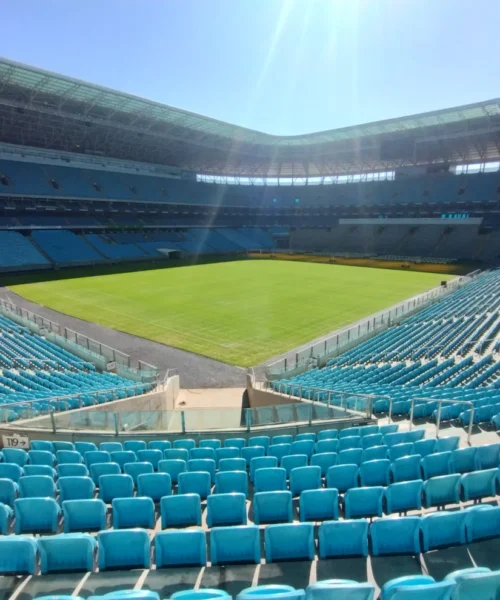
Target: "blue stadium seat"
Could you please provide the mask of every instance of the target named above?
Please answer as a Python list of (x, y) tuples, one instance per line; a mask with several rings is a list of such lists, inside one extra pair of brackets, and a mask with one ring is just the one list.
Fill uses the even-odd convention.
[(131, 476), (133, 480), (135, 487), (137, 487), (137, 480), (139, 475), (144, 474), (150, 474), (154, 472), (153, 465), (149, 462), (136, 462), (132, 463), (127, 463), (123, 466), (123, 470), (124, 474)]
[(290, 444), (292, 444), (293, 440), (293, 436), (288, 434), (280, 434), (282, 435), (273, 436), (271, 440), (271, 445)]
[(418, 441), (414, 443), (413, 453), (420, 456), (422, 458), (429, 455), (434, 453), (436, 448), (436, 439), (430, 438), (429, 439), (425, 439)]
[(187, 464), (188, 472), (207, 472), (210, 477), (210, 483), (214, 485), (215, 481), (216, 467), (215, 460), (209, 459), (190, 459)]
[(287, 489), (287, 474), (284, 468), (271, 467), (273, 468), (261, 468), (256, 470), (254, 476), (254, 492), (263, 492), (285, 490)]
[(0, 573), (20, 575), (27, 574), (34, 575), (37, 567), (37, 558), (38, 548), (35, 539), (31, 537), (19, 536), (8, 536), (0, 538)]
[(374, 556), (400, 554), (407, 554), (418, 555), (420, 552), (420, 517), (401, 517), (403, 518), (384, 519), (380, 519), (373, 522), (370, 527), (370, 535), (372, 543), (372, 551)]
[(422, 506), (422, 502), (423, 480), (416, 480), (414, 481), (393, 483), (387, 487), (385, 491), (386, 514), (396, 513), (405, 513), (410, 510), (421, 510)]
[(334, 439), (338, 438), (338, 430), (336, 429), (326, 429), (328, 430), (323, 430), (318, 432), (317, 435), (317, 440), (318, 442), (326, 439)]
[[(245, 460), (248, 469), (250, 468), (251, 462), (253, 458), (260, 457), (264, 457), (266, 451), (263, 446), (248, 446), (250, 447), (245, 447), (241, 449), (240, 454), (241, 458)], [(233, 451), (238, 449), (235, 448), (225, 448), (225, 450), (229, 450)]]
[(315, 451), (317, 453), (322, 453), (331, 452), (338, 453), (339, 449), (339, 440), (335, 438), (330, 438), (328, 439), (321, 439), (316, 442)]
[(315, 444), (313, 440), (295, 440), (291, 445), (290, 451), (291, 455), (306, 455), (308, 459), (311, 457), (314, 452), (315, 448)]
[(147, 445), (145, 441), (141, 440), (126, 440), (123, 445), (124, 450), (127, 451), (131, 451), (135, 453), (137, 455), (139, 451), (142, 451), (147, 449)]
[(137, 476), (137, 495), (149, 498), (154, 502), (160, 502), (161, 498), (165, 496), (170, 496), (172, 493), (172, 481), (170, 475), (167, 473), (149, 473), (142, 473)]
[(327, 580), (309, 585), (306, 590), (306, 600), (327, 600), (332, 597), (339, 600), (373, 600), (375, 591), (374, 585), (370, 583), (360, 583), (349, 580)]
[(13, 463), (0, 463), (0, 478), (4, 479), (8, 479), (14, 482), (18, 482), (21, 477), (23, 476), (24, 472), (23, 468), (17, 464)]
[(97, 451), (97, 447), (94, 443), (90, 442), (77, 441), (74, 443), (75, 449), (76, 451), (80, 453), (83, 458), (85, 457), (86, 452), (93, 451)]
[(134, 483), (131, 476), (123, 474), (111, 474), (107, 475), (101, 475), (99, 478), (99, 498), (107, 503), (111, 503), (116, 498), (132, 498), (134, 494)]
[[(240, 457), (240, 450), (237, 448), (232, 447), (228, 448), (219, 448), (215, 450), (215, 455), (216, 467), (219, 469), (220, 461), (226, 459), (235, 459)], [(246, 448), (246, 450), (256, 450), (255, 456), (265, 456), (265, 449), (258, 447), (254, 448)], [(252, 454), (250, 451), (250, 455)]]
[(338, 455), (338, 465), (350, 465), (354, 464), (358, 466), (362, 463), (363, 450), (360, 448), (351, 449), (340, 451)]
[(425, 429), (421, 428), (422, 429), (416, 429), (409, 431), (405, 432), (405, 442), (410, 443), (415, 443), (422, 440), (424, 438), (425, 434)]
[(379, 433), (371, 434), (362, 437), (361, 442), (361, 447), (364, 449), (371, 448), (371, 447), (383, 445), (383, 435)]
[(388, 581), (382, 588), (380, 599), (385, 600), (450, 600), (455, 584), (453, 581), (445, 581), (436, 583), (432, 577), (423, 575), (398, 578)]
[(10, 479), (4, 478), (0, 478), (0, 502), (9, 506), (12, 507), (14, 506), (14, 502), (19, 495), (19, 491), (18, 484)]
[(44, 450), (49, 452), (54, 453), (54, 450), (52, 442), (47, 440), (31, 440), (30, 447), (33, 450)]
[(246, 498), (248, 495), (248, 476), (246, 472), (238, 471), (223, 471), (216, 474), (215, 490), (215, 494), (222, 494), (235, 492), (244, 494)]
[(179, 459), (166, 459), (158, 462), (158, 472), (165, 473), (169, 475), (173, 484), (177, 484), (178, 482), (179, 475), (187, 471), (187, 462), (183, 460)]
[(80, 500), (93, 498), (95, 493), (95, 485), (90, 477), (69, 476), (65, 477), (60, 477), (58, 481), (59, 495), (59, 500), (61, 503), (67, 500)]
[(242, 458), (227, 458), (221, 460), (219, 464), (219, 472), (228, 471), (242, 471), (246, 473), (246, 461)]
[(270, 445), (270, 437), (268, 436), (253, 436), (255, 437), (250, 437), (248, 440), (248, 445), (249, 447), (254, 446), (261, 446), (265, 448), (267, 453), (267, 450)]
[(311, 466), (319, 466), (321, 470), (321, 476), (326, 477), (327, 472), (330, 467), (337, 464), (337, 454), (332, 452), (326, 452), (322, 453), (317, 453), (312, 456), (310, 460)]
[(479, 469), (479, 462), (477, 454), (477, 448), (472, 447), (454, 450), (452, 453), (451, 460), (453, 473), (469, 473)]
[(225, 440), (224, 441), (224, 447), (227, 448), (237, 448), (241, 451), (245, 446), (246, 448), (246, 439), (244, 438), (229, 438)]
[(8, 535), (11, 523), (14, 513), (12, 508), (8, 505), (0, 503), (0, 535)]
[(467, 600), (487, 598), (497, 598), (500, 588), (500, 571), (491, 572), (490, 569), (483, 567), (476, 567), (456, 571), (451, 573), (445, 577), (445, 581), (453, 580), (456, 584), (452, 594), (452, 600)]
[(424, 482), (423, 491), (423, 503), (424, 507), (428, 508), (432, 506), (443, 507), (447, 504), (458, 504), (460, 501), (460, 484), (461, 478), (459, 474), (453, 474), (442, 476), (434, 477)]
[(209, 472), (203, 471), (194, 471), (190, 472), (180, 473), (178, 479), (178, 493), (183, 495), (188, 494), (198, 494), (203, 501), (211, 494), (211, 477)]
[(270, 525), (265, 528), (265, 548), (266, 562), (270, 563), (278, 561), (291, 560), (313, 560), (315, 552), (314, 537), (314, 528), (312, 523), (302, 523), (298, 524), (282, 524)]
[(94, 559), (97, 543), (94, 537), (88, 534), (77, 533), (40, 537), (37, 542), (40, 555), (40, 570), (42, 575), (53, 573), (83, 571), (87, 572), (93, 570)]
[(391, 463), (388, 459), (382, 459), (380, 460), (368, 461), (361, 464), (359, 468), (360, 486), (388, 486), (390, 481), (389, 479)]
[(156, 472), (158, 469), (158, 464), (163, 458), (163, 454), (161, 450), (155, 449), (145, 449), (139, 450), (136, 453), (138, 461), (150, 463), (153, 467)]
[(177, 531), (165, 531), (156, 533), (154, 541), (155, 548), (156, 568), (170, 567), (191, 566), (206, 566), (207, 554), (205, 531), (198, 529), (197, 530)]
[(306, 466), (304, 467), (297, 467), (291, 470), (290, 477), (290, 490), (293, 496), (300, 495), (303, 491), (308, 490), (319, 489), (321, 486), (321, 470), (319, 466)]
[(247, 525), (246, 500), (245, 495), (240, 493), (225, 493), (223, 494), (217, 494), (209, 496), (207, 500), (207, 526), (212, 527), (232, 525)]
[(90, 500), (76, 500), (64, 501), (62, 505), (64, 517), (64, 529), (65, 533), (76, 532), (80, 532), (97, 531), (106, 529), (106, 505), (101, 499), (92, 499)]
[(344, 496), (344, 511), (346, 519), (365, 517), (382, 516), (383, 501), (384, 493), (384, 488), (380, 486), (375, 486), (371, 487), (365, 487), (349, 489)]
[(359, 436), (360, 427), (350, 427), (346, 428), (345, 428), (338, 431), (338, 435), (339, 439), (341, 438), (348, 437)]
[(292, 469), (299, 467), (305, 467), (308, 463), (308, 459), (307, 455), (303, 454), (293, 454), (282, 457), (281, 461), (280, 466), (285, 469), (287, 478), (290, 478), (290, 473)]
[(152, 499), (147, 497), (138, 497), (134, 498), (115, 498), (112, 502), (113, 528), (118, 529), (140, 527), (148, 529), (154, 529), (155, 523), (154, 504)]
[(133, 530), (113, 531), (100, 531), (97, 536), (99, 550), (98, 552), (99, 570), (122, 568), (150, 568), (150, 539), (147, 531), (140, 529), (131, 529)]
[(299, 441), (308, 440), (315, 442), (316, 440), (316, 434), (313, 432), (309, 432), (305, 433), (300, 433), (295, 436), (295, 441)]
[(189, 449), (189, 460), (200, 459), (209, 459), (215, 461), (216, 456), (214, 448), (208, 447), (200, 447), (196, 448)]
[(270, 445), (267, 450), (267, 455), (276, 457), (280, 461), (283, 456), (290, 454), (291, 448), (291, 443), (284, 443), (282, 444), (278, 444)]
[(21, 498), (37, 498), (48, 497), (55, 498), (56, 492), (56, 487), (52, 477), (41, 475), (36, 476), (24, 476), (20, 479), (18, 484)]
[(148, 447), (150, 449), (161, 450), (163, 456), (164, 451), (168, 449), (171, 449), (171, 442), (166, 440), (154, 440), (149, 442)]
[(24, 467), (24, 475), (29, 476), (35, 476), (40, 475), (47, 476), (53, 479), (57, 478), (57, 471), (53, 468), (47, 465), (29, 465), (29, 464)]
[(421, 479), (421, 459), (419, 455), (412, 455), (399, 458), (394, 461), (391, 466), (391, 473), (393, 481), (396, 482), (411, 481)]
[(354, 464), (347, 464), (343, 465), (337, 465), (329, 468), (326, 475), (326, 487), (338, 489), (339, 493), (343, 493), (350, 489), (358, 487), (358, 467)]
[(361, 437), (357, 435), (355, 436), (344, 436), (339, 439), (339, 451), (357, 448), (361, 448)]
[(460, 436), (448, 436), (450, 437), (445, 437), (437, 439), (436, 442), (435, 452), (441, 453), (442, 452), (450, 452), (459, 448)]
[(289, 522), (290, 524), (293, 520), (292, 494), (288, 491), (272, 491), (270, 492), (259, 492), (254, 494), (253, 503), (253, 520), (256, 525), (264, 523)]
[(392, 446), (397, 444), (401, 444), (406, 442), (406, 432), (394, 432), (392, 433), (384, 433), (384, 444), (388, 446)]
[(313, 521), (336, 520), (339, 518), (339, 497), (338, 490), (334, 489), (316, 489), (312, 490), (305, 490), (300, 494), (299, 509), (301, 522), (308, 521)]
[(498, 468), (464, 474), (461, 478), (461, 497), (463, 501), (475, 500), (479, 500), (486, 497), (492, 497), (496, 495), (496, 483), (498, 472)]
[(167, 460), (182, 460), (187, 463), (189, 459), (189, 450), (182, 448), (173, 448), (164, 450), (164, 458)]
[(451, 451), (446, 451), (426, 456), (421, 461), (421, 466), (424, 479), (428, 479), (433, 477), (451, 474), (452, 472)]
[(42, 498), (22, 498), (15, 500), (14, 504), (15, 518), (15, 531), (16, 535), (24, 533), (38, 533), (47, 532), (56, 533), (61, 510), (56, 501), (52, 498), (48, 497)]
[(29, 459), (29, 463), (33, 465), (45, 465), (53, 467), (56, 461), (56, 458), (53, 453), (47, 451), (39, 450), (30, 450), (28, 453)]
[(59, 477), (74, 476), (78, 476), (87, 477), (89, 476), (89, 472), (87, 468), (84, 464), (64, 464), (56, 466), (56, 469)]
[(318, 534), (319, 546), (319, 559), (342, 557), (361, 556), (368, 557), (368, 521), (365, 519), (357, 519), (355, 520), (331, 521), (324, 522), (320, 525)]
[(123, 451), (123, 447), (122, 443), (118, 442), (102, 442), (99, 446), (99, 451), (106, 452), (110, 454), (115, 452), (119, 452)]
[(255, 470), (262, 468), (278, 468), (278, 459), (275, 457), (256, 457), (251, 459), (250, 466), (250, 480), (253, 484), (255, 476)]
[(479, 462), (479, 469), (487, 469), (498, 468), (500, 465), (500, 444), (496, 443), (494, 444), (490, 444), (479, 446), (477, 449), (477, 458)]
[(195, 525), (201, 527), (201, 504), (200, 495), (191, 493), (189, 494), (181, 494), (173, 496), (168, 496), (162, 497), (160, 501), (161, 523), (162, 530), (171, 527), (183, 527)]
[(119, 465), (116, 463), (107, 462), (103, 463), (97, 463), (91, 464), (90, 469), (90, 475), (92, 479), (97, 486), (99, 485), (99, 480), (102, 475), (119, 475), (121, 472)]
[(402, 443), (400, 444), (396, 444), (388, 448), (387, 454), (388, 458), (391, 462), (396, 460), (402, 457), (412, 455), (414, 447), (413, 443)]
[(422, 548), (424, 552), (441, 547), (445, 547), (455, 544), (466, 544), (466, 519), (468, 515), (463, 511), (457, 511), (451, 512), (441, 511), (425, 515), (421, 518)]
[(239, 563), (252, 563), (259, 564), (261, 560), (260, 537), (259, 528), (253, 524), (248, 526), (232, 527), (218, 527), (213, 529), (210, 534), (210, 552), (212, 565)]
[(24, 450), (15, 448), (4, 448), (2, 451), (5, 463), (12, 463), (17, 465), (23, 467), (28, 463), (29, 457), (28, 453)]
[(173, 445), (173, 449), (184, 449), (188, 451), (197, 446), (193, 439), (179, 439), (174, 441)]
[(93, 464), (98, 463), (102, 463), (111, 462), (111, 457), (109, 452), (102, 451), (90, 451), (86, 452), (84, 458), (86, 466), (90, 469)]
[(397, 424), (386, 424), (388, 425), (383, 425), (379, 427), (379, 432), (385, 435), (390, 433), (394, 433), (398, 431), (399, 425)]
[(376, 460), (383, 459), (387, 458), (387, 452), (388, 448), (384, 445), (379, 445), (381, 446), (376, 446), (364, 449), (362, 456), (362, 462), (366, 462), (372, 460)]
[(83, 463), (83, 458), (80, 453), (76, 451), (64, 450), (59, 450), (56, 455), (56, 458), (58, 465), (65, 464), (79, 464)]
[(122, 472), (124, 471), (124, 465), (130, 463), (134, 463), (137, 461), (137, 457), (134, 452), (130, 451), (120, 450), (122, 451), (115, 451), (110, 453), (111, 461), (119, 465)]
[(197, 590), (188, 590), (176, 592), (171, 596), (170, 600), (230, 600), (231, 596), (224, 591), (216, 589), (204, 588)]
[(209, 448), (215, 450), (222, 447), (222, 445), (221, 440), (213, 438), (214, 439), (206, 439), (200, 440), (199, 444), (199, 448)]
[(297, 590), (291, 586), (282, 584), (268, 584), (244, 589), (236, 596), (236, 600), (254, 600), (259, 597), (262, 600), (271, 600), (277, 598), (281, 600), (305, 600), (305, 593), (303, 589)]
[(472, 542), (487, 538), (500, 536), (500, 506), (482, 505), (477, 505), (466, 510), (466, 528), (467, 542)]

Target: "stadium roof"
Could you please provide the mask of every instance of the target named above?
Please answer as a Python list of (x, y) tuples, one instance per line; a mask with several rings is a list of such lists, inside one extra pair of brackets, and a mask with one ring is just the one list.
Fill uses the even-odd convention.
[(275, 136), (248, 129), (134, 96), (5, 59), (0, 59), (0, 141), (11, 143), (174, 166), (191, 172), (246, 177), (310, 177), (390, 170), (403, 166), (497, 160), (500, 156), (500, 99), (395, 119), (297, 136)]

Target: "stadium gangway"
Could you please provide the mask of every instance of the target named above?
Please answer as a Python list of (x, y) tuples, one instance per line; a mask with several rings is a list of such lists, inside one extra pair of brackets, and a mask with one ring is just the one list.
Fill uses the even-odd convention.
[[(86, 406), (82, 401), (82, 397), (93, 397), (93, 402), (91, 406), (101, 405), (98, 400), (99, 394), (107, 394), (112, 393), (117, 396), (114, 400), (121, 399), (115, 393), (119, 391), (125, 391), (132, 390), (137, 391), (142, 389), (145, 384), (136, 384), (138, 385), (120, 386), (113, 388), (108, 388), (61, 396), (48, 397), (9, 403), (0, 405), (0, 415), (3, 416), (3, 422), (0, 416), (0, 423), (9, 424), (8, 416), (8, 412), (15, 407), (25, 408), (32, 411), (31, 415), (21, 418), (34, 418), (41, 415), (34, 414), (32, 405), (35, 403), (56, 403), (60, 407), (56, 410), (50, 408), (46, 413), (41, 413), (44, 415), (49, 414), (53, 418), (54, 413), (68, 412), (71, 408), (69, 404), (69, 400), (74, 399), (78, 400), (79, 408), (85, 408)], [(62, 410), (60, 408), (61, 404), (66, 407)], [(55, 425), (53, 421), (52, 425), (55, 433)]]
[(461, 404), (468, 405), (471, 409), (471, 414), (469, 419), (469, 423), (467, 437), (467, 441), (470, 447), (471, 445), (471, 438), (474, 421), (474, 416), (475, 408), (473, 403), (469, 401), (460, 401), (445, 399), (421, 398), (416, 397), (411, 399), (411, 404), (409, 420), (409, 430), (411, 430), (413, 426), (413, 419), (415, 402), (429, 402), (438, 403), (438, 410), (436, 422), (436, 438), (439, 438), (439, 434), (441, 418), (441, 409), (443, 403), (450, 404), (455, 404), (458, 402)]

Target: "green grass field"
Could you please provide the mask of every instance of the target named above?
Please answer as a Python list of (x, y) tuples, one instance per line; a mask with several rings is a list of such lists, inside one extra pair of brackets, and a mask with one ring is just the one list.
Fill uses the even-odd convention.
[(447, 277), (440, 274), (412, 272), (284, 261), (244, 260), (240, 261), (108, 274), (72, 277), (61, 271), (55, 280), (9, 285), (10, 289), (35, 302), (73, 316), (240, 366), (254, 365), (434, 286)]

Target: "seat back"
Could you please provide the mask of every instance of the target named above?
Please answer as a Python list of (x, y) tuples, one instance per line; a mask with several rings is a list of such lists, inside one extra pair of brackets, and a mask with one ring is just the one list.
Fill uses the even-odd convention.
[(391, 464), (391, 471), (394, 482), (411, 481), (421, 479), (421, 459), (419, 455), (413, 455), (409, 456), (405, 456), (397, 459)]
[(387, 455), (390, 460), (393, 461), (397, 459), (402, 457), (411, 455), (413, 453), (414, 445), (413, 443), (403, 443), (397, 444), (389, 447)]
[(82, 457), (85, 458), (85, 456), (86, 452), (93, 451), (97, 451), (97, 447), (94, 443), (78, 441), (74, 443), (75, 449), (78, 453), (79, 452)]
[(430, 438), (429, 439), (425, 439), (415, 442), (413, 451), (415, 455), (419, 455), (422, 458), (429, 455), (435, 453), (436, 443), (436, 439)]
[(159, 472), (161, 473), (154, 473), (140, 473), (137, 477), (137, 490), (138, 496), (143, 496), (151, 498), (155, 502), (159, 502), (162, 497), (172, 495), (172, 481), (171, 476), (167, 473)]
[(313, 489), (304, 491), (300, 494), (299, 509), (301, 522), (308, 521), (321, 521), (331, 519), (338, 519), (339, 515), (339, 497), (338, 490), (334, 489)]
[(384, 488), (380, 486), (368, 487), (355, 488), (347, 490), (344, 497), (345, 513), (346, 519), (361, 517), (365, 517), (382, 516), (382, 508), (384, 493)]
[(24, 469), (17, 464), (11, 463), (0, 463), (0, 478), (5, 479), (9, 479), (17, 483), (21, 477), (24, 473)]
[(339, 452), (338, 457), (338, 465), (354, 464), (358, 466), (361, 464), (363, 454), (363, 450), (360, 448), (355, 448), (353, 449), (343, 450)]
[(68, 476), (66, 477), (60, 477), (58, 481), (59, 492), (60, 494), (59, 501), (63, 502), (67, 500), (77, 500), (90, 499), (94, 497), (95, 489), (95, 485), (90, 477), (72, 476)]
[(140, 474), (149, 474), (154, 472), (153, 465), (149, 462), (135, 462), (133, 463), (126, 463), (123, 467), (124, 473), (132, 477), (135, 486), (137, 486), (137, 479)]
[(344, 464), (330, 467), (327, 471), (326, 478), (326, 487), (331, 488), (336, 488), (341, 494), (352, 488), (358, 487), (358, 468), (356, 464)]
[(305, 466), (292, 469), (290, 475), (290, 490), (293, 496), (300, 495), (302, 491), (307, 490), (317, 489), (321, 487), (321, 470), (319, 466)]
[(189, 450), (185, 448), (175, 447), (173, 448), (164, 450), (164, 459), (169, 460), (182, 460), (186, 462), (186, 465), (189, 458)]
[(84, 464), (73, 464), (66, 464), (58, 465), (56, 468), (59, 477), (72, 476), (89, 476), (89, 472), (87, 468)]
[(455, 544), (462, 544), (466, 543), (466, 520), (467, 514), (463, 511), (459, 511), (449, 512), (441, 511), (425, 515), (421, 519), (422, 545), (422, 550), (426, 552), (432, 549), (449, 546)]
[(99, 450), (101, 451), (110, 453), (123, 451), (123, 445), (119, 442), (102, 442), (99, 446)]
[(315, 446), (314, 441), (309, 439), (305, 439), (301, 440), (295, 441), (291, 444), (291, 450), (290, 448), (291, 455), (306, 455), (309, 459), (314, 452)]
[(196, 525), (201, 527), (201, 502), (199, 494), (180, 494), (173, 496), (168, 496), (162, 497), (160, 501), (161, 523), (162, 530), (171, 527), (179, 527)]
[(196, 446), (195, 440), (191, 439), (179, 439), (174, 441), (173, 446), (174, 449), (184, 449), (188, 451)]
[(84, 458), (86, 466), (90, 469), (93, 464), (111, 462), (111, 457), (109, 452), (100, 450), (98, 451), (90, 451), (86, 452)]
[(214, 459), (189, 459), (187, 465), (188, 471), (197, 472), (207, 472), (210, 476), (210, 480), (212, 484), (215, 482), (216, 465)]
[(434, 506), (443, 507), (447, 504), (455, 504), (460, 502), (460, 496), (459, 498), (461, 477), (459, 474), (448, 475), (433, 477), (424, 482), (423, 490), (424, 500), (424, 506), (429, 507)]
[(432, 477), (450, 474), (452, 471), (451, 454), (450, 450), (445, 452), (440, 452), (424, 457), (421, 461), (421, 466), (424, 479), (428, 479)]
[(170, 449), (171, 447), (171, 442), (166, 440), (154, 440), (149, 442), (148, 447), (150, 449), (155, 449), (160, 450), (163, 454), (165, 450)]
[(215, 461), (215, 450), (210, 447), (201, 447), (197, 448), (192, 448), (189, 452), (189, 460), (196, 459), (210, 459)]
[(241, 493), (225, 493), (223, 494), (217, 494), (209, 496), (207, 500), (207, 526), (211, 527), (231, 525), (247, 525), (246, 500), (246, 496)]
[(397, 482), (390, 485), (386, 488), (385, 493), (386, 509), (387, 515), (395, 512), (402, 513), (411, 510), (421, 510), (422, 506), (422, 502), (423, 480), (415, 480), (406, 482)]
[(312, 523), (303, 523), (299, 524), (282, 524), (270, 525), (265, 528), (265, 546), (266, 562), (270, 563), (278, 561), (289, 560), (313, 560), (315, 551), (314, 540), (314, 528)]
[(34, 575), (37, 565), (36, 561), (38, 548), (35, 539), (30, 537), (2, 536), (0, 539), (0, 573), (5, 574), (13, 574), (20, 575), (27, 574)]
[(327, 600), (333, 597), (341, 599), (352, 600), (373, 600), (375, 589), (374, 585), (370, 583), (363, 583), (351, 582), (348, 580), (335, 580), (331, 581), (323, 581), (309, 585), (306, 591), (306, 600)]
[(169, 567), (194, 566), (205, 566), (207, 559), (207, 553), (205, 532), (201, 530), (188, 530), (184, 531), (166, 531), (156, 533), (154, 541), (155, 546), (156, 568)]
[(28, 452), (29, 460), (30, 464), (35, 465), (45, 465), (53, 467), (56, 461), (56, 458), (52, 452), (41, 450), (31, 450)]
[(97, 536), (99, 551), (99, 569), (104, 570), (110, 568), (150, 568), (150, 539), (147, 531), (142, 529), (132, 529), (134, 530), (116, 531), (100, 531)]
[(113, 528), (116, 529), (140, 527), (148, 529), (154, 529), (155, 524), (154, 511), (154, 504), (152, 499), (148, 497), (135, 497), (133, 498), (115, 498), (112, 502)]
[(363, 556), (368, 556), (368, 521), (365, 519), (355, 519), (357, 520), (329, 521), (325, 522), (320, 525), (318, 534), (319, 544), (319, 558), (324, 559), (336, 557)]
[(63, 502), (62, 505), (64, 516), (64, 529), (65, 533), (74, 532), (80, 532), (97, 531), (106, 529), (106, 505), (101, 499), (89, 499), (87, 500), (68, 500)]
[(404, 517), (402, 518), (380, 519), (373, 522), (370, 527), (370, 535), (372, 543), (373, 556), (400, 554), (409, 554), (418, 555), (420, 552), (420, 529), (421, 521), (420, 517)]
[(246, 496), (248, 496), (248, 477), (246, 472), (240, 471), (221, 471), (216, 474), (215, 485), (215, 492), (216, 494), (237, 492), (242, 493)]
[(285, 522), (293, 522), (292, 494), (288, 491), (272, 491), (270, 492), (258, 492), (254, 494), (253, 502), (254, 518), (254, 523), (259, 526), (262, 523)]
[(456, 473), (470, 473), (480, 468), (476, 447), (469, 447), (467, 448), (457, 449), (452, 451), (451, 456), (452, 470)]
[(292, 455), (283, 456), (281, 460), (280, 466), (285, 469), (288, 478), (290, 477), (290, 473), (292, 469), (299, 467), (307, 466), (308, 462), (308, 458), (306, 454), (290, 454)]
[(250, 464), (250, 481), (254, 483), (255, 473), (256, 470), (262, 468), (274, 468), (278, 467), (278, 459), (275, 457), (270, 457), (267, 456), (263, 457), (256, 457), (251, 459)]
[(242, 458), (228, 458), (220, 460), (219, 465), (219, 471), (244, 471), (246, 475), (246, 461)]
[(106, 502), (112, 502), (113, 499), (118, 498), (131, 498), (134, 494), (134, 483), (131, 476), (123, 474), (110, 474), (108, 475), (101, 475), (99, 478), (99, 498)]
[(364, 449), (362, 455), (362, 463), (370, 460), (374, 460), (383, 459), (387, 458), (387, 452), (388, 448), (384, 445), (380, 445), (378, 446), (374, 446)]
[(167, 473), (171, 478), (173, 484), (177, 484), (179, 475), (187, 471), (187, 462), (183, 460), (179, 459), (166, 459), (158, 462), (158, 472), (163, 473)]
[(53, 498), (47, 497), (34, 497), (32, 498), (20, 498), (14, 501), (15, 521), (15, 531), (16, 535), (24, 533), (31, 533), (48, 532), (55, 533), (57, 529), (60, 512), (59, 506)]
[(94, 555), (97, 543), (94, 537), (87, 534), (78, 533), (74, 534), (65, 534), (47, 537), (40, 537), (37, 542), (40, 555), (40, 566), (41, 574), (45, 574), (58, 572), (93, 571), (94, 562)]
[(315, 449), (316, 453), (335, 452), (336, 454), (339, 450), (339, 440), (335, 438), (327, 438), (323, 439), (319, 439), (316, 443)]
[(51, 477), (44, 475), (36, 475), (32, 476), (23, 476), (19, 481), (20, 496), (23, 498), (37, 498), (50, 497), (55, 498), (56, 488), (54, 481)]
[(222, 445), (221, 440), (217, 439), (213, 438), (215, 439), (206, 439), (200, 440), (199, 445), (200, 448), (210, 448), (214, 450), (221, 448)]
[[(240, 452), (239, 448), (235, 447), (225, 447), (223, 448), (219, 448), (215, 450), (215, 455), (216, 467), (219, 469), (220, 461), (226, 459), (236, 459), (240, 457)], [(257, 456), (264, 455), (265, 451), (263, 451), (261, 455), (259, 449), (258, 451), (256, 446), (257, 453), (254, 455)], [(244, 450), (252, 450), (251, 448), (247, 448)]]
[(163, 454), (161, 450), (157, 449), (144, 449), (136, 451), (136, 454), (139, 461), (144, 462), (150, 463), (153, 467), (156, 472), (158, 469), (158, 464), (163, 458)]
[(75, 450), (76, 451), (64, 450), (59, 450), (56, 455), (56, 458), (58, 465), (65, 464), (80, 464), (83, 462), (83, 458), (79, 452)]
[(145, 441), (141, 440), (128, 440), (124, 442), (123, 447), (124, 445), (124, 450), (133, 452), (136, 454), (140, 451), (146, 450), (147, 449), (147, 445)]
[(254, 492), (260, 492), (286, 490), (287, 474), (285, 468), (272, 467), (270, 468), (260, 468), (255, 471), (254, 476)]
[(95, 484), (99, 486), (99, 480), (102, 475), (110, 475), (115, 474), (117, 475), (121, 473), (120, 466), (116, 463), (106, 462), (104, 463), (95, 463), (91, 464), (90, 469), (90, 475)]
[(19, 491), (17, 483), (10, 479), (4, 478), (0, 478), (0, 502), (8, 506), (13, 507)]
[(210, 534), (210, 551), (211, 561), (213, 565), (245, 562), (250, 563), (259, 564), (261, 560), (261, 553), (259, 528), (253, 524), (248, 526), (232, 527), (219, 527), (212, 530)]
[(359, 468), (359, 474), (361, 486), (385, 486), (389, 485), (389, 476), (391, 464), (390, 460), (386, 459), (379, 459), (381, 460), (368, 461), (361, 464)]
[(336, 465), (337, 461), (337, 454), (332, 452), (323, 452), (325, 453), (313, 454), (311, 457), (310, 462), (311, 466), (319, 466), (321, 470), (321, 476), (325, 477), (327, 472), (330, 467)]
[(198, 494), (202, 500), (206, 499), (211, 492), (211, 474), (206, 471), (195, 471), (191, 472), (180, 473), (178, 479), (178, 494)]

